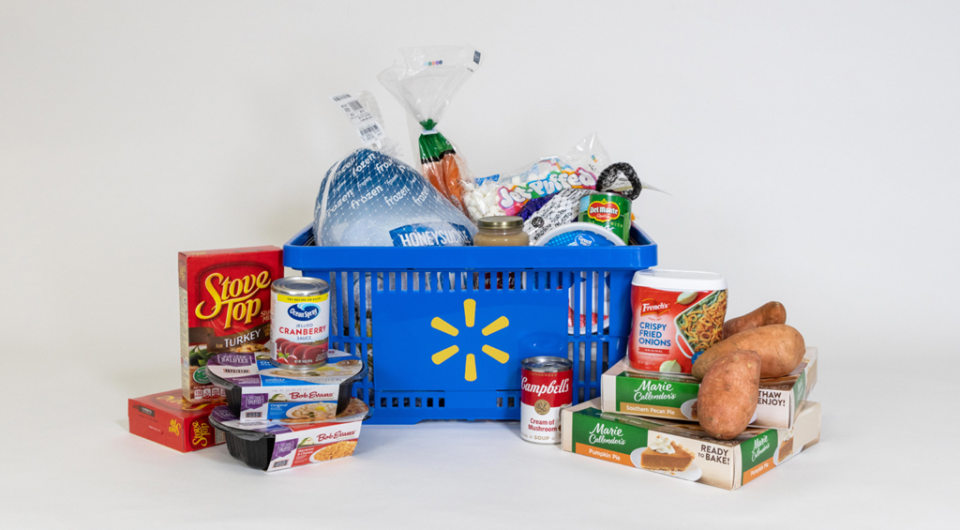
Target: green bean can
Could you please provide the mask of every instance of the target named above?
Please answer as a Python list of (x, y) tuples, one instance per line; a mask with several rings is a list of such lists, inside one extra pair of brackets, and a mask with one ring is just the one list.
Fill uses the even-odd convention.
[(623, 240), (625, 244), (629, 244), (629, 236), (631, 224), (631, 200), (617, 193), (594, 193), (581, 198), (580, 202), (578, 220), (584, 222), (602, 226), (610, 230)]

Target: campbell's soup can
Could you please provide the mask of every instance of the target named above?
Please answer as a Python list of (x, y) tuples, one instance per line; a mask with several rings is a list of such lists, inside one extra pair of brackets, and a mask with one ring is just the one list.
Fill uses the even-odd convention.
[(329, 284), (322, 279), (303, 277), (292, 277), (275, 280), (271, 287), (272, 298), (271, 313), (271, 360), (276, 365), (292, 368), (311, 369), (326, 364), (328, 355), (329, 322), (330, 324)]
[(631, 333), (628, 346), (628, 363), (633, 369), (662, 372), (691, 373), (694, 361), (707, 349), (721, 340), (727, 304), (726, 280), (718, 273), (651, 269), (636, 272), (632, 281), (631, 300), (633, 315)]
[(565, 358), (549, 356), (538, 356), (521, 360), (521, 436), (524, 440), (536, 443), (553, 444), (561, 443), (559, 430), (561, 409), (572, 404), (572, 362)]

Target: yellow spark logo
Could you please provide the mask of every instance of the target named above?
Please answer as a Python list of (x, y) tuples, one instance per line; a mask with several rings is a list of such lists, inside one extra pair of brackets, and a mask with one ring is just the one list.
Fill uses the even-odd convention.
[[(480, 330), (483, 336), (488, 336), (509, 326), (509, 321), (505, 316), (501, 316)], [(431, 322), (431, 327), (456, 338), (460, 332), (457, 328), (438, 317), (434, 317)], [(466, 363), (464, 375), (465, 380), (471, 382), (477, 380), (476, 359), (474, 353), (468, 353), (466, 357)], [(464, 310), (465, 324), (467, 328), (473, 328), (475, 324), (475, 315), (476, 301), (468, 298), (464, 303)], [(439, 365), (446, 361), (459, 352), (459, 346), (453, 345), (432, 355), (433, 364)], [(484, 344), (481, 349), (482, 352), (491, 357), (500, 363), (505, 364), (509, 359), (509, 354), (491, 346)]]

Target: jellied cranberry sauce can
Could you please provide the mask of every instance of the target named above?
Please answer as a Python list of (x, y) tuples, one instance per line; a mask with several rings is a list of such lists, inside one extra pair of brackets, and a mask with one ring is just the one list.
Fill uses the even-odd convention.
[(305, 370), (325, 365), (328, 357), (328, 344), (330, 317), (329, 284), (322, 279), (303, 277), (279, 278), (271, 286), (272, 295), (271, 314), (271, 358), (274, 365)]
[(538, 356), (521, 360), (521, 436), (524, 440), (536, 443), (553, 444), (561, 443), (559, 430), (561, 409), (572, 404), (572, 362), (565, 358), (549, 356)]

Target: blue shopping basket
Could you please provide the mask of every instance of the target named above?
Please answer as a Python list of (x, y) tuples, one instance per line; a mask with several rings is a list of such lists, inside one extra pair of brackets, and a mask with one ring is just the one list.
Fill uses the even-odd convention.
[(637, 245), (614, 247), (318, 247), (313, 244), (312, 225), (305, 228), (284, 245), (284, 266), (331, 283), (330, 347), (366, 356), (370, 368), (366, 379), (353, 385), (355, 396), (368, 404), (374, 412), (368, 422), (382, 424), (410, 424), (425, 420), (519, 420), (521, 359), (542, 354), (571, 358), (573, 365), (573, 399), (575, 404), (599, 396), (601, 374), (625, 355), (631, 322), (630, 289), (633, 272), (657, 264), (657, 245), (635, 224), (630, 234)]

